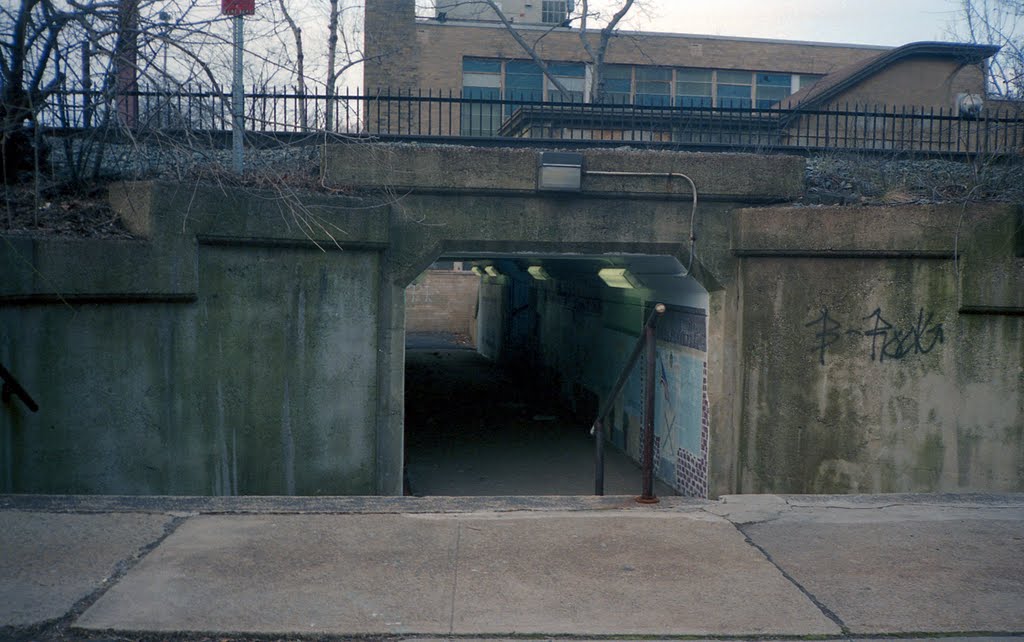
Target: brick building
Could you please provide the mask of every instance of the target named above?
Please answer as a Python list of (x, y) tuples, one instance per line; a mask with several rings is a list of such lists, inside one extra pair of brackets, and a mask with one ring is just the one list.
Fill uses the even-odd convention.
[[(367, 0), (364, 84), (370, 93), (419, 92), (458, 96), (465, 99), (563, 103), (699, 110), (792, 108), (833, 109), (849, 106), (894, 113), (898, 110), (956, 116), (965, 105), (977, 110), (985, 95), (985, 64), (998, 47), (957, 43), (913, 43), (896, 48), (856, 45), (645, 32), (620, 32), (612, 36), (598, 86), (582, 37), (596, 47), (600, 34), (566, 26), (572, 2), (504, 0), (504, 12), (520, 37), (547, 63), (549, 75), (558, 78), (565, 92), (547, 77), (496, 15), (479, 3), (439, 0), (434, 16), (416, 16), (414, 0)], [(485, 103), (462, 102), (451, 123), (437, 125), (451, 135), (536, 135), (538, 122), (564, 130), (570, 125), (558, 124), (559, 114), (551, 111), (537, 116), (506, 102), (500, 109)], [(407, 124), (421, 115), (414, 108), (405, 113)], [(513, 115), (520, 117), (513, 131), (508, 128)], [(595, 129), (585, 124), (576, 128)]]

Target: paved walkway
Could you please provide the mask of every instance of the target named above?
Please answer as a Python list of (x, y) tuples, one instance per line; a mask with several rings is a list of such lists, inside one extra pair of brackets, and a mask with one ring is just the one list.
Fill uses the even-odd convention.
[(0, 496), (0, 639), (261, 639), (359, 635), (397, 639), (497, 639), (515, 637), (602, 639), (696, 637), (862, 639), (884, 636), (981, 638), (1024, 634), (1024, 495), (839, 497), (730, 496), (714, 503), (669, 497), (656, 507), (641, 507), (625, 497), (439, 498), (110, 498)]
[[(421, 496), (573, 495), (592, 494), (594, 487), (594, 440), (588, 433), (597, 410), (584, 418), (576, 417), (547, 391), (540, 389), (525, 375), (511, 373), (472, 350), (409, 348), (406, 354), (405, 457), (408, 493)], [(605, 451), (605, 494), (641, 493), (641, 468), (609, 443)], [(675, 495), (673, 489), (656, 480), (655, 493), (659, 496)], [(438, 335), (425, 335), (438, 342)]]

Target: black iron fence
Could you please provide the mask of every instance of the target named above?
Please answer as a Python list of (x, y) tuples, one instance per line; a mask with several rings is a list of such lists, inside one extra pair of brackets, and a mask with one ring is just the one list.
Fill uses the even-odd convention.
[[(245, 126), (248, 131), (276, 134), (328, 132), (348, 135), (421, 139), (514, 139), (592, 144), (608, 143), (762, 151), (783, 150), (836, 150), (898, 152), (1024, 154), (1024, 108), (1011, 106), (962, 114), (954, 109), (851, 105), (833, 105), (826, 109), (776, 109), (662, 106), (540, 101), (527, 96), (504, 99), (478, 98), (451, 91), (416, 90), (301, 94), (282, 87), (245, 94)], [(55, 95), (40, 116), (40, 124), (51, 129), (78, 130), (111, 126), (138, 132), (225, 132), (231, 129), (231, 99), (228, 93), (184, 87), (171, 90), (150, 89), (109, 97), (93, 92), (68, 92)]]

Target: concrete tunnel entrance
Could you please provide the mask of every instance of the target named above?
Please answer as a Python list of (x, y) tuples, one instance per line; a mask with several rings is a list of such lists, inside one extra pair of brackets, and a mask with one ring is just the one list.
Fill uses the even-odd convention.
[[(594, 440), (588, 433), (600, 405), (620, 373), (655, 302), (664, 302), (669, 309), (659, 325), (655, 418), (655, 458), (656, 494), (707, 497), (708, 444), (707, 389), (707, 292), (670, 256), (591, 256), (462, 254), (442, 257), (406, 289), (405, 426), (404, 431), (405, 493), (417, 495), (586, 495), (594, 493)], [(606, 494), (637, 495), (641, 485), (643, 367), (634, 368), (608, 422)]]

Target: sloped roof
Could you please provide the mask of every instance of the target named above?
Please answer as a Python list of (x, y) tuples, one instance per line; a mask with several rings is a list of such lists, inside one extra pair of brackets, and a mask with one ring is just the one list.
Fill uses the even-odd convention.
[(923, 41), (911, 43), (889, 50), (860, 62), (842, 68), (821, 78), (817, 83), (793, 94), (783, 101), (783, 106), (813, 108), (822, 104), (895, 63), (913, 57), (949, 58), (964, 65), (977, 64), (997, 54), (1001, 47), (994, 45)]

